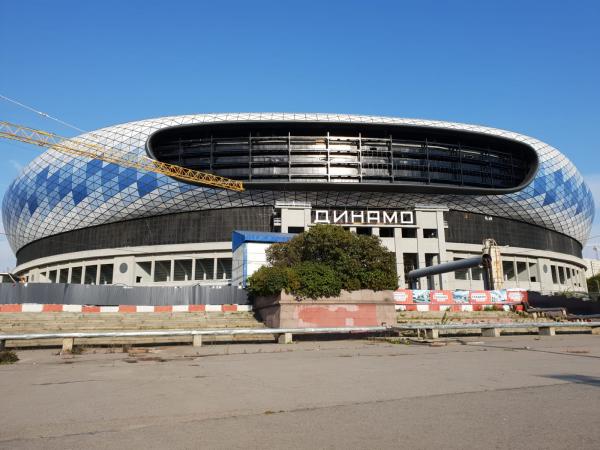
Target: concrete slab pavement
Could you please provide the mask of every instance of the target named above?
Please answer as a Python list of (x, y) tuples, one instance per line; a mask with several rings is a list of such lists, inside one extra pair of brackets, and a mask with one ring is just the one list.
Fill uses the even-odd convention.
[(95, 352), (63, 359), (50, 350), (19, 351), (20, 363), (0, 367), (0, 395), (3, 413), (0, 417), (0, 448), (200, 448), (386, 448), (411, 447), (480, 448), (485, 447), (538, 448), (596, 448), (600, 438), (597, 420), (600, 415), (600, 339), (589, 335), (564, 335), (551, 337), (517, 336), (489, 339), (475, 338), (449, 341), (446, 346), (401, 345), (374, 341), (340, 341), (300, 342), (285, 346), (273, 344), (162, 347), (134, 354)]

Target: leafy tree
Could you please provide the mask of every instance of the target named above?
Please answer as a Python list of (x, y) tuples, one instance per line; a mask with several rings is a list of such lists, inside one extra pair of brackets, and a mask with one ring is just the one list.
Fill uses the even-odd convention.
[[(293, 286), (289, 284), (282, 287), (288, 292), (304, 297), (315, 297), (329, 295), (338, 295), (341, 289), (349, 290), (368, 289), (376, 290), (393, 289), (397, 288), (397, 281), (394, 254), (383, 247), (378, 237), (355, 234), (333, 225), (316, 225), (309, 230), (296, 236), (287, 243), (272, 244), (267, 251), (267, 259), (270, 265), (262, 268), (249, 278), (249, 290), (254, 295), (265, 295), (283, 282), (282, 274), (285, 269), (291, 269), (297, 276), (286, 275), (286, 281), (296, 280), (301, 284)], [(266, 282), (272, 276), (273, 280)]]

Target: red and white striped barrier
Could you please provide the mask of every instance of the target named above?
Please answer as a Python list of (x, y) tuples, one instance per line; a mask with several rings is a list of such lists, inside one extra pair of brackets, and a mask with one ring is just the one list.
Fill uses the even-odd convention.
[(455, 291), (443, 290), (419, 290), (399, 289), (393, 292), (397, 311), (418, 311), (422, 312), (437, 311), (447, 311), (462, 312), (481, 311), (491, 309), (508, 311), (512, 309), (519, 310), (523, 309), (522, 303), (527, 302), (527, 292), (519, 289), (488, 291), (481, 290), (473, 291), (459, 290)]
[(426, 304), (396, 304), (394, 308), (398, 311), (417, 311), (421, 312), (440, 311), (463, 312), (482, 311), (490, 309), (501, 311), (509, 311), (513, 309), (517, 310), (521, 310), (520, 305), (500, 304), (482, 304), (478, 305), (466, 304), (444, 305), (429, 304), (425, 303)]
[(46, 304), (39, 304), (25, 303), (23, 304), (0, 304), (0, 313), (4, 312), (9, 313), (34, 312), (64, 312), (87, 313), (138, 313), (169, 312), (249, 312), (253, 310), (251, 305), (228, 304), (220, 305), (160, 305), (156, 306), (144, 305), (93, 306), (89, 305)]

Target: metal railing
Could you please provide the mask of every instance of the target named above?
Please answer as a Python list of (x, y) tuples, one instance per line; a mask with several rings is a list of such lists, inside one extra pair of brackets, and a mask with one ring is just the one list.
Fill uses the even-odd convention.
[(524, 322), (502, 323), (485, 323), (453, 324), (431, 324), (397, 325), (392, 327), (393, 330), (423, 330), (427, 329), (448, 330), (490, 329), (512, 329), (535, 328), (546, 328), (550, 327), (557, 328), (565, 328), (563, 327), (575, 328), (600, 327), (600, 321), (588, 322), (550, 322)]
[(320, 334), (371, 333), (388, 331), (392, 328), (385, 326), (375, 326), (373, 327), (342, 327), (320, 328), (249, 328), (197, 330), (175, 330), (153, 331), (130, 331), (108, 332), (78, 332), (56, 333), (10, 334), (0, 334), (0, 341), (5, 340), (24, 340), (47, 339), (88, 338), (111, 337), (152, 337), (185, 336), (231, 336), (238, 335), (293, 334)]
[(74, 344), (74, 339), (88, 338), (173, 337), (192, 336), (194, 346), (202, 346), (202, 336), (270, 335), (274, 335), (279, 338), (279, 342), (292, 342), (292, 335), (323, 334), (353, 334), (384, 333), (388, 332), (399, 333), (406, 331), (423, 331), (431, 337), (438, 337), (439, 331), (458, 330), (471, 330), (475, 329), (492, 331), (496, 331), (499, 337), (499, 330), (537, 328), (540, 333), (553, 334), (555, 328), (591, 328), (600, 327), (600, 321), (592, 322), (533, 322), (511, 323), (427, 324), (403, 324), (391, 326), (353, 327), (292, 328), (246, 328), (224, 329), (140, 331), (96, 332), (35, 333), (19, 334), (0, 334), (0, 350), (4, 348), (6, 341), (18, 341), (56, 339), (63, 339), (63, 350), (70, 350)]
[(248, 335), (274, 335), (279, 338), (279, 342), (291, 342), (293, 334), (346, 334), (379, 333), (389, 331), (391, 327), (385, 326), (374, 326), (372, 327), (336, 327), (326, 328), (269, 328), (247, 329), (240, 328), (232, 329), (188, 330), (140, 331), (96, 332), (37, 333), (19, 334), (0, 334), (0, 351), (4, 348), (7, 340), (26, 340), (63, 339), (63, 350), (71, 350), (74, 344), (74, 339), (91, 338), (165, 337), (189, 336), (193, 337), (193, 346), (202, 346), (202, 336), (225, 336)]
[(433, 339), (439, 338), (439, 331), (455, 331), (480, 330), (482, 336), (487, 337), (500, 337), (502, 330), (519, 329), (526, 329), (537, 328), (540, 335), (544, 335), (551, 336), (555, 335), (556, 328), (591, 328), (600, 327), (600, 322), (550, 322), (491, 323), (447, 324), (429, 324), (397, 325), (391, 328), (396, 332), (401, 333), (404, 331), (416, 331), (419, 338), (423, 330), (426, 337)]

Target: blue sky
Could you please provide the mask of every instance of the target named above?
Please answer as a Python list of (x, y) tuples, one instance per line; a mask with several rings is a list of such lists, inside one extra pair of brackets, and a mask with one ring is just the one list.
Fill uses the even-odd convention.
[[(250, 2), (152, 1), (49, 1), (5, 0), (0, 8), (0, 42), (4, 43), (0, 70), (0, 93), (26, 103), (86, 130), (138, 119), (175, 114), (238, 111), (281, 111), (353, 113), (437, 119), (482, 124), (528, 134), (558, 147), (579, 167), (596, 196), (600, 200), (600, 173), (596, 132), (600, 123), (600, 2), (588, 1), (368, 1), (254, 1)], [(40, 153), (34, 148), (0, 141), (5, 163), (0, 166), (0, 191), (4, 191), (19, 169)], [(74, 131), (0, 100), (0, 119), (31, 125), (69, 136)], [(4, 236), (0, 240), (0, 271), (15, 263)], [(590, 244), (600, 244), (600, 227), (597, 220)]]

